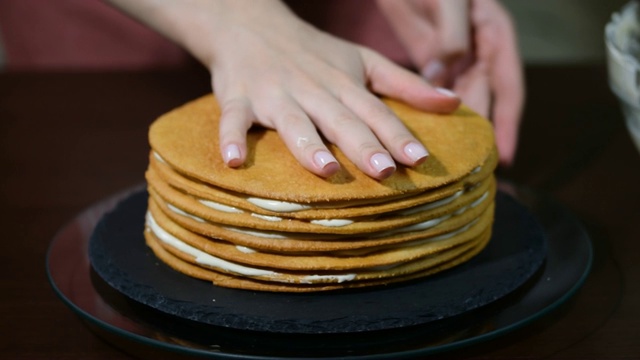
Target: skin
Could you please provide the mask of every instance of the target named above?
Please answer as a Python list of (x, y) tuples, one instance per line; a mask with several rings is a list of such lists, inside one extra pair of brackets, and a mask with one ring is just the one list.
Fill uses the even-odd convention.
[(460, 98), (456, 95), (433, 86), (422, 77), (398, 66), (372, 50), (334, 37), (311, 26), (299, 19), (285, 6), (277, 0), (111, 0), (114, 4), (187, 49), (211, 71), (213, 90), (222, 108), (220, 131), (220, 150), (224, 160), (231, 168), (242, 165), (247, 155), (246, 134), (251, 125), (258, 124), (276, 130), (297, 160), (308, 170), (322, 177), (332, 176), (341, 166), (328, 150), (323, 140), (336, 144), (351, 161), (372, 178), (383, 179), (395, 172), (396, 162), (409, 166), (419, 165), (429, 155), (425, 145), (419, 142), (374, 94), (396, 98), (422, 110), (443, 113), (454, 111), (460, 105)]
[[(510, 165), (514, 159), (517, 145), (518, 131), (524, 100), (524, 82), (513, 23), (507, 11), (495, 0), (407, 0), (403, 1), (391, 0), (376, 0), (379, 6), (408, 52), (414, 64), (431, 84), (450, 88), (461, 97), (464, 103), (482, 115), (493, 120), (496, 134), (496, 141), (500, 154), (500, 160), (503, 165)], [(461, 6), (468, 9), (468, 36), (465, 43), (464, 28), (452, 23), (451, 7)]]

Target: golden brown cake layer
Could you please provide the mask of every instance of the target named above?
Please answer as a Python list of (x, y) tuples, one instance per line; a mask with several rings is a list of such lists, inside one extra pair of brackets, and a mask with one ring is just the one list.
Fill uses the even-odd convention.
[(343, 168), (340, 172), (328, 179), (321, 178), (304, 169), (291, 154), (275, 131), (256, 128), (249, 131), (247, 142), (249, 151), (246, 162), (241, 168), (233, 169), (226, 166), (219, 153), (218, 134), (220, 109), (213, 96), (209, 95), (193, 101), (164, 115), (151, 125), (149, 139), (152, 149), (174, 169), (183, 175), (223, 189), (265, 198), (305, 203), (330, 202), (369, 199), (378, 199), (437, 188), (460, 179), (485, 162), (494, 150), (494, 139), (491, 123), (463, 106), (452, 114), (444, 115), (425, 113), (391, 100), (383, 100), (429, 150), (430, 155), (424, 163), (414, 168), (400, 166), (394, 175), (382, 181), (372, 179), (358, 169), (334, 145), (328, 145)]
[(490, 123), (464, 107), (449, 115), (427, 114), (390, 100), (383, 100), (419, 139), (428, 146), (430, 157), (416, 169), (400, 166), (394, 175), (383, 181), (377, 181), (360, 172), (336, 147), (328, 145), (343, 167), (339, 173), (326, 180), (312, 174), (298, 164), (274, 131), (258, 127), (252, 129), (248, 136), (249, 155), (246, 164), (237, 169), (227, 168), (219, 153), (217, 128), (220, 110), (213, 96), (209, 95), (191, 102), (162, 116), (151, 126), (149, 137), (152, 149), (146, 174), (149, 196), (145, 233), (147, 243), (159, 259), (186, 275), (209, 281), (219, 286), (268, 291), (308, 292), (383, 285), (430, 275), (465, 262), (484, 248), (491, 237), (496, 183), (493, 173), (498, 159)]

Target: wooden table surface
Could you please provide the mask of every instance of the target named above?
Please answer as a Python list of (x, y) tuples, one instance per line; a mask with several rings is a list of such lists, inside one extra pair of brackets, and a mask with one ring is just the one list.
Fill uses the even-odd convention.
[[(159, 114), (209, 91), (209, 77), (200, 70), (144, 73), (0, 73), (0, 219), (4, 233), (0, 246), (0, 359), (125, 359), (131, 357), (94, 335), (77, 316), (58, 299), (47, 280), (45, 258), (49, 243), (59, 229), (83, 209), (116, 192), (142, 182), (147, 162), (147, 127)], [(515, 165), (510, 169), (500, 169), (499, 176), (548, 195), (577, 215), (590, 234), (595, 252), (593, 268), (585, 284), (572, 299), (546, 316), (510, 334), (439, 357), (461, 358), (640, 359), (640, 159), (640, 154), (627, 134), (617, 102), (608, 89), (604, 66), (542, 66), (527, 69), (528, 102), (522, 126), (520, 147)]]

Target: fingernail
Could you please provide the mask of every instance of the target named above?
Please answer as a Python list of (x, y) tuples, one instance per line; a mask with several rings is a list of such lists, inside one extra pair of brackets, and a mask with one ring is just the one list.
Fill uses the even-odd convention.
[(371, 164), (378, 173), (391, 173), (395, 170), (396, 166), (393, 160), (388, 155), (381, 153), (375, 153), (370, 159)]
[(436, 87), (435, 90), (439, 93), (446, 96), (453, 98), (458, 98), (458, 95), (454, 92), (448, 89), (440, 87)]
[(240, 152), (239, 147), (235, 144), (229, 144), (224, 148), (223, 155), (223, 159), (225, 163), (231, 166), (237, 165), (238, 160), (240, 160)]
[(329, 152), (328, 151), (320, 150), (321, 151), (317, 151), (314, 155), (314, 162), (319, 168), (323, 169), (327, 167), (328, 166), (332, 166), (332, 164), (338, 165), (338, 163), (334, 156)]
[(445, 69), (444, 65), (440, 60), (434, 59), (424, 66), (421, 72), (422, 76), (428, 81), (433, 81), (437, 79), (437, 78), (441, 76)]
[(407, 144), (404, 148), (404, 152), (416, 165), (420, 163), (427, 158), (429, 154), (425, 147), (420, 144), (415, 142), (412, 142)]

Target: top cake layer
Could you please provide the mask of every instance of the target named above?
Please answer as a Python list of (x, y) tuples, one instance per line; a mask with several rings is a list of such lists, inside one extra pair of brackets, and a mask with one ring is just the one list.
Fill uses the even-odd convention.
[(309, 172), (298, 163), (275, 131), (258, 127), (250, 129), (247, 140), (249, 152), (246, 163), (241, 168), (231, 169), (224, 163), (219, 151), (218, 135), (220, 109), (213, 95), (207, 95), (184, 105), (162, 116), (150, 127), (149, 138), (152, 149), (175, 170), (189, 177), (226, 190), (268, 199), (314, 204), (328, 202), (359, 200), (374, 200), (426, 191), (457, 181), (483, 165), (494, 149), (493, 131), (490, 123), (467, 108), (462, 107), (452, 114), (442, 115), (421, 112), (398, 102), (387, 99), (383, 100), (429, 150), (430, 155), (424, 163), (414, 168), (410, 168), (399, 165), (395, 174), (382, 181), (375, 180), (362, 173), (336, 146), (328, 145), (341, 166), (341, 171), (326, 180)]

